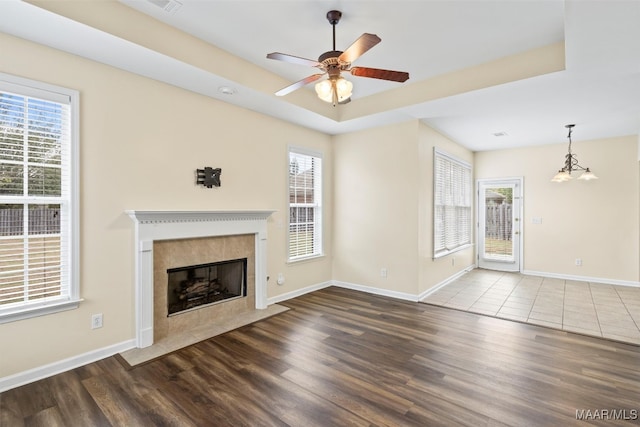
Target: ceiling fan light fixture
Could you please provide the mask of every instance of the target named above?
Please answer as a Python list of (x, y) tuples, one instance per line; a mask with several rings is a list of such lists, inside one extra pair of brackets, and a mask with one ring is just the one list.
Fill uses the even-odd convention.
[(336, 80), (336, 88), (339, 102), (342, 102), (351, 97), (353, 88), (353, 84), (349, 81), (341, 77)]
[(319, 82), (315, 85), (315, 89), (317, 94), (320, 99), (326, 102), (332, 102), (333, 87), (332, 82), (328, 79)]
[(335, 104), (337, 103), (341, 103), (347, 100), (352, 96), (353, 84), (342, 77), (337, 78), (330, 78), (319, 82), (315, 85), (315, 89), (318, 96), (322, 101)]

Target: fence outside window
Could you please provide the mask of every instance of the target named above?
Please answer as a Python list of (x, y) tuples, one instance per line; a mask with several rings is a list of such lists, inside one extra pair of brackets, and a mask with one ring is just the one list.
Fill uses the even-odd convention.
[[(60, 233), (60, 209), (58, 206), (54, 207), (40, 207), (29, 210), (28, 221), (28, 227), (29, 235), (37, 235), (44, 234), (48, 235)], [(0, 236), (11, 236), (22, 235), (24, 231), (24, 210), (21, 206), (17, 208), (0, 208)]]

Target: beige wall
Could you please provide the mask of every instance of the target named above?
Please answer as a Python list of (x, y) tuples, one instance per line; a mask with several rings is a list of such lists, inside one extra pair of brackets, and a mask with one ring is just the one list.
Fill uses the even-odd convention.
[[(333, 275), (335, 280), (392, 291), (416, 294), (418, 233), (417, 228), (418, 203), (416, 197), (418, 190), (417, 122), (413, 121), (338, 136), (334, 137), (334, 217), (335, 221)], [(380, 273), (382, 268), (387, 268), (387, 277), (383, 278)]]
[(420, 186), (418, 195), (419, 205), (419, 222), (418, 233), (420, 237), (419, 258), (419, 293), (422, 293), (463, 270), (474, 265), (475, 247), (470, 247), (441, 258), (433, 259), (433, 150), (437, 148), (473, 165), (474, 159), (474, 154), (446, 137), (425, 125), (420, 123), (418, 141), (420, 165)]
[[(610, 280), (637, 282), (639, 278), (639, 188), (638, 140), (635, 136), (587, 141), (573, 141), (572, 150), (583, 166), (588, 166), (601, 179), (587, 182), (575, 180), (563, 183), (554, 183), (549, 181), (562, 165), (567, 151), (567, 143), (524, 148), (476, 153), (476, 178), (524, 177), (524, 252), (523, 269), (527, 271)], [(542, 224), (532, 224), (533, 217), (542, 218)], [(575, 266), (575, 258), (582, 258), (583, 266)]]
[[(275, 209), (268, 228), (268, 297), (331, 280), (331, 254), (332, 200), (331, 187), (332, 161), (331, 140), (329, 136), (293, 125), (158, 82), (12, 37), (0, 33), (0, 71), (79, 90), (81, 110), (80, 142), (81, 160), (81, 296), (84, 300), (79, 309), (42, 317), (0, 325), (0, 339), (4, 344), (0, 353), (0, 377), (6, 376), (123, 342), (134, 338), (133, 297), (133, 222), (123, 212), (128, 209), (153, 210), (198, 210)], [(288, 143), (324, 152), (326, 180), (324, 184), (326, 257), (299, 265), (286, 264), (286, 250)], [(195, 169), (205, 166), (222, 167), (222, 188), (208, 189), (194, 184)], [(89, 329), (92, 313), (104, 313), (104, 327), (96, 330)], [(287, 280), (284, 286), (277, 286), (274, 279), (281, 271)]]
[[(438, 260), (432, 260), (433, 147), (437, 146), (472, 163), (474, 154), (413, 119), (408, 122), (336, 136), (334, 148), (334, 247), (333, 276), (335, 280), (378, 289), (384, 292), (397, 292), (416, 296), (472, 264), (474, 251), (470, 248)], [(384, 279), (380, 274), (381, 268), (386, 268), (388, 275)]]

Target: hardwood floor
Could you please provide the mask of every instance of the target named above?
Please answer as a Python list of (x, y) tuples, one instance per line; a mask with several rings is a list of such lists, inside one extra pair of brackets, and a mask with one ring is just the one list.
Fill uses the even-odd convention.
[[(532, 425), (625, 425), (638, 423), (640, 387), (640, 347), (418, 303), (413, 303), (336, 288), (329, 288), (281, 303), (292, 310), (193, 345), (130, 370), (116, 356), (0, 394), (0, 426), (331, 426)], [(576, 420), (576, 410), (580, 412), (586, 420)]]

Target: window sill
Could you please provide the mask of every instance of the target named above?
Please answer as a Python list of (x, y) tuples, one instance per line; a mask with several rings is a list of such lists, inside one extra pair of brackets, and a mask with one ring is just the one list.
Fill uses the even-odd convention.
[(79, 300), (66, 301), (26, 308), (15, 309), (4, 312), (0, 311), (0, 324), (7, 323), (51, 314), (74, 309), (78, 308), (82, 299), (77, 299)]
[(321, 254), (313, 255), (302, 257), (292, 259), (288, 259), (286, 263), (289, 264), (293, 264), (302, 263), (306, 261), (311, 261), (325, 257), (325, 254)]
[(435, 260), (449, 255), (469, 248), (474, 246), (473, 242), (468, 244), (464, 245), (451, 250), (441, 252), (433, 256), (434, 261)]

